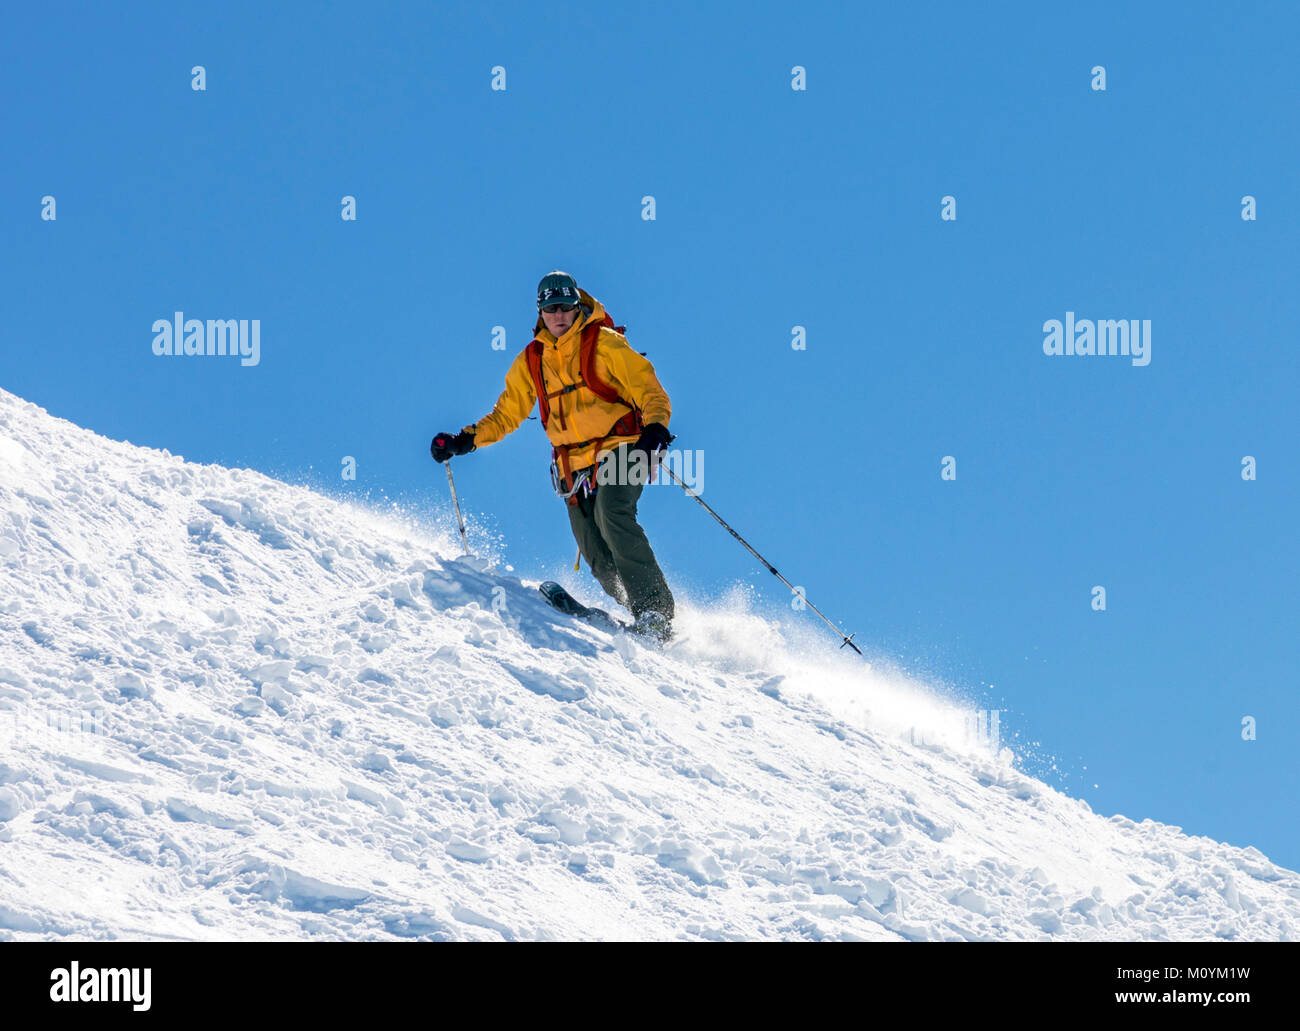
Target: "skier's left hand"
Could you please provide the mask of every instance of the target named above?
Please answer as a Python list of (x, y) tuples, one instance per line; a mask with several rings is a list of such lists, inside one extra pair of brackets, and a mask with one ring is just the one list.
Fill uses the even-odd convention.
[(655, 422), (644, 426), (641, 435), (633, 447), (633, 450), (644, 452), (647, 456), (652, 457), (660, 450), (668, 445), (675, 438), (663, 424)]

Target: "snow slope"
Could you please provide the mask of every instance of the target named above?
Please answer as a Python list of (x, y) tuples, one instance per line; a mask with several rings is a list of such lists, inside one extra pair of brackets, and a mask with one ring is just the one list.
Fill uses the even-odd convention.
[[(573, 623), (545, 606), (534, 588), (480, 558), (459, 558), (452, 538), (247, 471), (208, 466), (96, 436), (0, 390), (0, 938), (241, 939), (355, 938), (516, 939), (1292, 939), (1300, 935), (1300, 877), (1260, 855), (1151, 822), (1105, 817), (1015, 770), (1014, 756), (963, 732), (965, 713), (923, 686), (879, 673), (795, 616), (782, 628), (740, 609), (682, 607), (679, 644), (662, 652)], [(595, 602), (585, 570), (575, 593)]]

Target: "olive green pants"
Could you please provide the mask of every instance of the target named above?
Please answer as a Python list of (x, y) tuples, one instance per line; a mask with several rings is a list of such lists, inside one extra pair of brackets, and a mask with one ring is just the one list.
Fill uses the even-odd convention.
[(673, 598), (644, 531), (636, 521), (637, 504), (643, 488), (641, 484), (601, 483), (591, 495), (579, 492), (577, 505), (566, 505), (572, 530), (582, 556), (588, 563), (594, 576), (608, 595), (629, 609), (634, 619), (639, 619), (644, 611), (657, 611), (672, 620), (674, 616)]

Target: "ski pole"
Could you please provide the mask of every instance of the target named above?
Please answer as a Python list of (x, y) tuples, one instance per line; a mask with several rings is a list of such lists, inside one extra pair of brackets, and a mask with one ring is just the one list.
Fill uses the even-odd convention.
[(677, 475), (665, 461), (661, 466), (686, 493), (695, 500), (707, 511), (740, 543), (774, 575), (783, 583), (843, 639), (841, 648), (847, 645), (861, 656), (862, 652), (852, 640), (855, 634), (846, 635), (810, 602), (781, 574), (695, 492), (688, 487)]
[(446, 472), (451, 494), (455, 508), (458, 524), (460, 534), (466, 555), (470, 554), (467, 541), (466, 530), (454, 484), (450, 458), (445, 462)]

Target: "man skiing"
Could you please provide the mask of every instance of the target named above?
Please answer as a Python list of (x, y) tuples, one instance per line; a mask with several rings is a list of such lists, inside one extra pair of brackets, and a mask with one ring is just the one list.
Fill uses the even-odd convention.
[(558, 494), (566, 500), (571, 528), (582, 555), (605, 592), (632, 612), (635, 631), (667, 641), (674, 615), (674, 600), (644, 532), (636, 520), (636, 506), (654, 455), (673, 439), (667, 428), (671, 412), (669, 400), (650, 362), (631, 347), (598, 301), (578, 286), (572, 276), (557, 270), (541, 278), (537, 293), (538, 316), (533, 339), (514, 360), (505, 376), (505, 387), (491, 413), (457, 433), (440, 433), (432, 440), (431, 455), (440, 463), (493, 443), (517, 429), (537, 403), (542, 424), (554, 449), (552, 476)]

